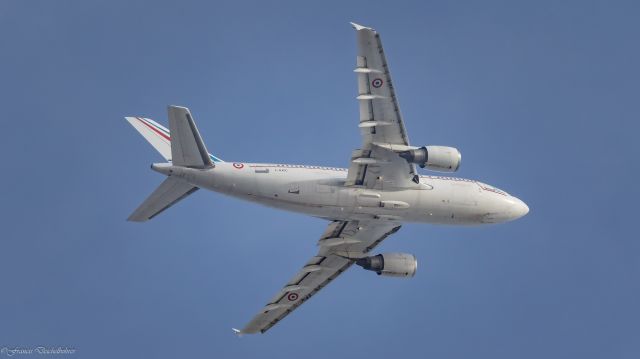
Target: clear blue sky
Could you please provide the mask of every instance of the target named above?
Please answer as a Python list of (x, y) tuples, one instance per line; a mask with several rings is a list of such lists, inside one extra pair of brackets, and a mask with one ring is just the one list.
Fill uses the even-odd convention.
[[(640, 358), (640, 244), (638, 239), (640, 60), (640, 8), (636, 1), (426, 1), (216, 2), (206, 1), (1, 1), (0, 6), (0, 89), (3, 162), (0, 255), (0, 346), (71, 346), (84, 358), (143, 357), (166, 358), (183, 357), (366, 358), (375, 357), (469, 358)], [(125, 219), (163, 178), (148, 167), (162, 158), (122, 119), (127, 115), (147, 116), (166, 124), (166, 104), (190, 106), (209, 149), (224, 160), (317, 164), (346, 167), (351, 150), (358, 146), (354, 35), (349, 20), (372, 26), (381, 32), (412, 143), (452, 145), (462, 150), (464, 160), (459, 175), (493, 184), (525, 200), (532, 210), (524, 219), (503, 225), (469, 228), (406, 225), (379, 249), (415, 253), (421, 264), (413, 280), (394, 280), (356, 269), (350, 270), (267, 334), (237, 339), (229, 328), (242, 326), (314, 252), (324, 221), (270, 209), (201, 191), (147, 224), (127, 223)]]

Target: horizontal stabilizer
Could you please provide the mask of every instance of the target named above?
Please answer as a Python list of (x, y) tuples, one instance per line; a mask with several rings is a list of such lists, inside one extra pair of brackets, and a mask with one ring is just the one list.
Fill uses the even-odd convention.
[(129, 221), (140, 222), (149, 220), (197, 190), (199, 188), (174, 177), (168, 177), (128, 218)]

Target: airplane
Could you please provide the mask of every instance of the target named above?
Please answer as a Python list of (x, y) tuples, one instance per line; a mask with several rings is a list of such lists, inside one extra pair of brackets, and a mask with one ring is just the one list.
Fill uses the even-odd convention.
[(356, 74), (358, 86), (359, 120), (358, 125), (362, 138), (362, 145), (351, 153), (349, 168), (285, 164), (226, 162), (208, 152), (189, 109), (178, 106), (168, 106), (169, 129), (148, 118), (126, 117), (127, 121), (164, 157), (167, 163), (154, 163), (150, 168), (166, 176), (166, 180), (129, 216), (128, 221), (142, 222), (149, 220), (201, 188), (272, 207), (306, 214), (328, 220), (327, 228), (317, 242), (318, 250), (242, 329), (233, 329), (237, 335), (266, 332), (354, 264), (382, 276), (399, 277), (413, 277), (418, 269), (415, 255), (403, 253), (386, 253), (371, 255), (371, 251), (406, 222), (453, 225), (476, 225), (511, 221), (526, 215), (530, 209), (524, 202), (502, 190), (475, 180), (419, 174), (417, 167), (446, 173), (457, 172), (461, 163), (461, 154), (456, 148), (443, 146), (414, 146), (410, 144), (400, 110), (379, 34), (371, 28), (351, 23), (357, 34)]

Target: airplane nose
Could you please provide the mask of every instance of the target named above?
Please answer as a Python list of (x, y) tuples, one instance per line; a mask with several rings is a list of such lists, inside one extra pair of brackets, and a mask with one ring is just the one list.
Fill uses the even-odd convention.
[(492, 197), (486, 208), (487, 212), (483, 214), (481, 219), (482, 223), (498, 223), (512, 221), (525, 216), (529, 211), (529, 207), (521, 200), (515, 197), (495, 194), (497, 195)]
[(510, 207), (508, 211), (511, 218), (513, 220), (520, 218), (527, 214), (529, 211), (529, 207), (521, 200), (515, 197), (512, 197), (513, 201), (513, 203)]

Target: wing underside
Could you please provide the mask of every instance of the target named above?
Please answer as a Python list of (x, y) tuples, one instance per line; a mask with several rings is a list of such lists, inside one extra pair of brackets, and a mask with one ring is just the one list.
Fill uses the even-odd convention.
[(396, 151), (406, 150), (410, 146), (408, 136), (403, 121), (388, 65), (379, 34), (373, 29), (356, 24), (352, 24), (356, 30), (358, 52), (355, 71), (358, 80), (359, 126), (362, 138), (362, 147), (353, 152), (347, 180), (347, 185), (378, 189), (409, 188), (417, 185), (415, 180), (416, 168), (397, 155)]
[(330, 223), (327, 229), (318, 242), (319, 250), (316, 256), (312, 257), (302, 268), (265, 306), (243, 329), (236, 332), (240, 334), (264, 333), (300, 306), (351, 266), (357, 259), (365, 256), (372, 249), (388, 236), (396, 232), (401, 227), (396, 223), (377, 220), (373, 221), (335, 221)]

